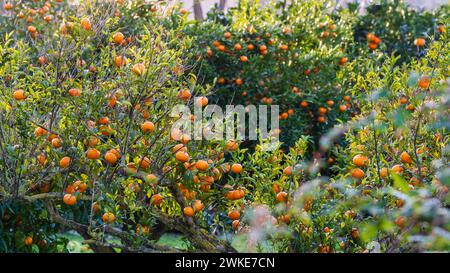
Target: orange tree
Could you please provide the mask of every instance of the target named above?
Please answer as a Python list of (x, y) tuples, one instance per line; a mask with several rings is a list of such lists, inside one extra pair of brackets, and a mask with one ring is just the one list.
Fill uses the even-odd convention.
[[(228, 179), (229, 184), (239, 183), (253, 194), (245, 198), (245, 212), (237, 235), (247, 242), (246, 251), (342, 252), (383, 252), (448, 250), (450, 243), (448, 239), (450, 213), (448, 209), (448, 94), (449, 58), (448, 35), (444, 31), (439, 41), (427, 41), (426, 55), (421, 59), (413, 61), (409, 64), (398, 66), (399, 57), (391, 56), (380, 62), (379, 56), (374, 55), (358, 58), (347, 67), (352, 94), (360, 112), (352, 121), (338, 125), (320, 139), (320, 150), (323, 155), (331, 150), (332, 160), (318, 156), (309, 161), (305, 155), (310, 139), (302, 138), (286, 154), (276, 148), (272, 153), (264, 149), (267, 144), (263, 142), (256, 146), (255, 152), (247, 156), (240, 180)], [(335, 175), (331, 177), (323, 176), (324, 168), (331, 168)], [(233, 160), (242, 161), (243, 155), (239, 152), (233, 155)]]
[[(192, 248), (205, 251), (233, 251), (229, 244), (209, 235), (206, 210), (228, 213), (227, 208), (213, 206), (214, 200), (225, 199), (225, 189), (211, 186), (225, 169), (219, 168), (223, 160), (224, 142), (193, 142), (186, 136), (170, 130), (177, 118), (169, 115), (173, 106), (180, 104), (192, 105), (193, 96), (205, 92), (196, 82), (195, 76), (189, 73), (189, 51), (193, 40), (182, 35), (184, 15), (177, 9), (169, 11), (168, 15), (155, 11), (154, 15), (163, 20), (169, 16), (178, 20), (179, 29), (169, 29), (162, 27), (158, 20), (149, 20), (134, 39), (119, 31), (120, 11), (127, 7), (93, 2), (88, 6), (80, 5), (75, 15), (68, 8), (47, 22), (41, 15), (35, 17), (32, 22), (18, 22), (10, 26), (16, 29), (2, 37), (0, 76), (2, 80), (0, 100), (1, 109), (0, 142), (1, 204), (2, 226), (1, 251), (60, 251), (65, 242), (54, 235), (64, 229), (77, 231), (95, 251), (110, 251), (114, 248), (124, 251), (179, 251), (155, 244), (162, 230), (178, 231), (184, 235)], [(50, 4), (37, 2), (26, 6), (14, 6), (7, 15), (14, 17), (30, 8), (45, 5), (48, 13), (54, 12)], [(121, 242), (116, 244), (107, 241), (108, 236), (117, 237)], [(227, 147), (233, 150), (236, 144), (230, 142)]]
[(232, 104), (253, 104), (280, 105), (281, 139), (288, 146), (292, 146), (298, 137), (304, 134), (310, 135), (317, 139), (326, 129), (331, 127), (337, 119), (347, 119), (351, 112), (351, 105), (346, 102), (347, 98), (340, 86), (342, 79), (336, 78), (336, 72), (349, 61), (345, 48), (351, 40), (351, 14), (344, 10), (339, 18), (329, 11), (330, 1), (291, 1), (290, 5), (283, 1), (277, 1), (262, 7), (255, 1), (239, 1), (238, 7), (231, 9), (226, 15), (216, 10), (211, 13), (206, 21), (198, 23), (188, 28), (189, 33), (195, 37), (204, 61), (198, 67), (199, 79), (207, 83), (215, 82), (213, 101), (221, 105)]

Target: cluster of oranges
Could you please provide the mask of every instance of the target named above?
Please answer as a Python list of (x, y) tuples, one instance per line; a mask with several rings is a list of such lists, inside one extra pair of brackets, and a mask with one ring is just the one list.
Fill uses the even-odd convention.
[(370, 50), (374, 50), (378, 48), (382, 41), (379, 37), (372, 33), (368, 33), (367, 36), (368, 46)]
[[(172, 146), (172, 151), (175, 156), (175, 160), (183, 165), (183, 169), (194, 173), (193, 177), (194, 187), (185, 185), (182, 183), (178, 183), (178, 188), (187, 202), (189, 204), (183, 208), (183, 214), (187, 217), (192, 217), (197, 213), (202, 211), (204, 207), (202, 201), (196, 198), (197, 193), (196, 190), (198, 184), (198, 189), (203, 192), (208, 192), (215, 181), (219, 180), (224, 173), (228, 173), (230, 171), (236, 175), (242, 173), (243, 167), (240, 163), (235, 163), (230, 166), (228, 163), (218, 164), (217, 160), (221, 160), (224, 156), (223, 152), (219, 153), (215, 159), (200, 159), (196, 161), (192, 161), (190, 156), (188, 150), (186, 138), (179, 137), (171, 140), (182, 142)], [(233, 201), (243, 199), (245, 195), (245, 190), (241, 188), (234, 190), (228, 190), (225, 195), (228, 200)], [(237, 142), (233, 140), (229, 140), (225, 145), (225, 150), (231, 152), (237, 150), (238, 146)], [(234, 222), (233, 227), (237, 227), (236, 222)], [(234, 221), (238, 219), (231, 219)]]
[[(366, 174), (362, 168), (367, 167), (370, 162), (367, 156), (360, 154), (358, 154), (353, 157), (352, 161), (356, 168), (353, 168), (350, 172), (350, 176), (356, 179), (360, 180), (365, 178)], [(400, 154), (399, 158), (401, 163), (405, 165), (411, 164), (414, 161), (408, 153), (404, 151)], [(404, 167), (400, 164), (396, 164), (389, 170), (395, 174), (404, 174)], [(380, 177), (383, 179), (387, 179), (389, 173), (388, 168), (384, 167), (379, 170)], [(417, 178), (413, 178), (414, 182)]]

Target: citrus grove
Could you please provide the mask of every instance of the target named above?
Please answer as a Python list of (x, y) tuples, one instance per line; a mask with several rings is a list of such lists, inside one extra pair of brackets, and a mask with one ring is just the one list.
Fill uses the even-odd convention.
[[(368, 6), (365, 14), (359, 14), (355, 6), (337, 7), (334, 1), (311, 0), (276, 1), (263, 7), (256, 1), (242, 0), (226, 13), (214, 8), (203, 21), (190, 20), (188, 10), (162, 1), (84, 1), (76, 7), (64, 0), (8, 1), (0, 8), (0, 252), (69, 252), (75, 240), (82, 245), (81, 251), (112, 252), (396, 252), (450, 251), (449, 170), (449, 135), (450, 61), (448, 4), (432, 12), (413, 11), (401, 1), (382, 1)], [(171, 111), (177, 106), (206, 108), (210, 104), (227, 105), (280, 105), (279, 127), (270, 132), (281, 140), (273, 144), (269, 137), (258, 140), (197, 140), (185, 132), (171, 128), (182, 118)], [(167, 236), (181, 238), (168, 243)], [(197, 121), (195, 116), (189, 116), (188, 123)]]

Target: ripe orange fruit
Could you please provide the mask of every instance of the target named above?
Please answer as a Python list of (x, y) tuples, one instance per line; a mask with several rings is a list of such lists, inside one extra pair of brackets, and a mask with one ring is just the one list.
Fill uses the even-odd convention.
[(136, 229), (136, 234), (139, 235), (145, 235), (149, 234), (150, 230), (151, 229), (147, 226), (138, 226)]
[(100, 124), (104, 124), (102, 125), (109, 124), (109, 122), (110, 122), (108, 117), (103, 117), (99, 119), (98, 122)]
[(279, 116), (280, 117), (278, 118), (283, 120), (288, 118), (289, 117), (288, 113), (284, 112)]
[(199, 107), (205, 107), (208, 103), (208, 98), (203, 96), (198, 98), (197, 97), (196, 104)]
[(188, 101), (191, 97), (191, 92), (187, 89), (182, 89), (184, 90), (180, 90), (178, 94), (178, 98), (184, 101)]
[(186, 144), (190, 141), (190, 136), (188, 134), (185, 134), (181, 135), (181, 136), (179, 140), (181, 143)]
[(405, 96), (401, 96), (399, 100), (400, 104), (404, 104), (408, 103), (408, 98)]
[(148, 174), (145, 178), (147, 182), (155, 184), (155, 185), (158, 184), (158, 177), (155, 175), (151, 173), (152, 174)]
[(198, 170), (203, 172), (207, 170), (209, 166), (207, 162), (203, 160), (200, 160), (196, 162), (195, 166), (197, 169)]
[(398, 165), (394, 165), (391, 169), (391, 171), (397, 174), (399, 174), (403, 173), (403, 167), (397, 164)]
[(151, 160), (149, 158), (145, 157), (139, 160), (139, 164), (142, 169), (146, 169), (150, 167), (151, 163)]
[(241, 62), (248, 62), (248, 57), (246, 56), (241, 56), (240, 59)]
[(272, 186), (272, 188), (274, 191), (274, 192), (278, 194), (281, 190), (280, 186), (278, 184), (274, 183)]
[(73, 97), (77, 97), (81, 95), (81, 90), (74, 88), (70, 89), (69, 88), (68, 94), (69, 92), (69, 95)]
[(340, 105), (339, 108), (340, 111), (343, 112), (347, 110), (347, 106), (345, 105)]
[(359, 168), (352, 169), (350, 173), (353, 178), (358, 179), (362, 179), (366, 176), (365, 175), (364, 171)]
[(105, 156), (104, 157), (107, 162), (112, 165), (114, 165), (118, 160), (118, 159), (114, 153), (109, 151), (105, 154)]
[(122, 158), (121, 157), (120, 149), (112, 149), (108, 151), (111, 152), (118, 158), (116, 159), (118, 159)]
[(43, 154), (41, 154), (37, 156), (37, 159), (38, 161), (42, 166), (45, 165), (47, 160), (46, 161), (46, 156)]
[(73, 186), (75, 189), (77, 191), (81, 193), (85, 192), (87, 188), (87, 184), (79, 180), (74, 182)]
[(62, 147), (61, 142), (59, 138), (55, 138), (51, 140), (51, 143), (53, 147), (57, 149), (61, 147), (61, 145)]
[(20, 101), (25, 99), (26, 98), (24, 94), (24, 91), (22, 89), (18, 89), (14, 91), (13, 94), (13, 98), (16, 100)]
[(99, 140), (98, 139), (96, 136), (93, 136), (89, 137), (86, 141), (86, 146), (90, 147), (94, 147), (94, 146), (98, 145)]
[(239, 78), (235, 80), (235, 83), (239, 86), (243, 84), (243, 80)]
[(148, 132), (153, 133), (154, 129), (154, 124), (151, 122), (147, 121), (145, 122), (141, 125), (141, 129), (143, 133), (147, 133)]
[(124, 41), (124, 35), (120, 32), (116, 32), (113, 36), (113, 41), (117, 44), (122, 44)]
[(117, 97), (113, 95), (108, 99), (108, 104), (110, 107), (114, 107), (115, 106), (117, 101)]
[(81, 22), (80, 22), (82, 27), (86, 30), (89, 31), (91, 28), (91, 23), (89, 19), (85, 17), (84, 16), (81, 20)]
[(318, 108), (318, 112), (321, 116), (322, 115), (326, 114), (328, 110), (324, 107), (320, 107)]
[(347, 63), (348, 59), (347, 57), (343, 57), (339, 60), (339, 64), (341, 65), (345, 65), (343, 64)]
[(64, 203), (70, 206), (72, 206), (76, 204), (77, 200), (76, 196), (73, 195), (69, 193), (68, 193), (64, 195), (63, 200)]
[(68, 167), (69, 166), (71, 162), (71, 158), (66, 156), (67, 157), (63, 157), (60, 161), (59, 164), (61, 169), (62, 167), (63, 169)]
[(292, 174), (292, 168), (293, 167), (289, 166), (287, 167), (283, 170), (283, 174), (287, 176), (291, 176)]
[(413, 161), (411, 157), (408, 153), (404, 151), (405, 152), (402, 152), (400, 156), (400, 160), (401, 162), (406, 164), (411, 163), (413, 162), (411, 161)]
[(242, 48), (242, 46), (238, 43), (234, 45), (234, 49), (237, 51), (240, 51)]
[(151, 199), (151, 203), (155, 206), (157, 206), (161, 204), (162, 204), (163, 200), (163, 197), (159, 194), (155, 194), (153, 195), (152, 195)]
[(387, 177), (388, 176), (388, 172), (387, 168), (383, 167), (380, 171), (380, 175), (382, 179), (383, 177), (383, 179)]
[(406, 108), (407, 110), (412, 112), (413, 111), (415, 110), (415, 106), (411, 104), (409, 104)]
[(245, 191), (242, 189), (237, 189), (239, 190), (235, 190), (233, 193), (234, 200), (236, 200), (241, 199), (245, 197)]
[(359, 232), (357, 228), (352, 228), (351, 233), (352, 238), (355, 239), (359, 237)]
[(417, 38), (416, 40), (415, 38), (414, 45), (415, 45), (419, 47), (423, 47), (424, 46), (426, 42), (424, 38)]
[(199, 212), (199, 211), (203, 210), (204, 206), (201, 200), (196, 200), (193, 205), (195, 212)]
[(286, 51), (289, 49), (288, 45), (283, 44), (279, 46), (280, 49)]
[(53, 19), (53, 16), (51, 15), (47, 15), (43, 17), (44, 21), (49, 22)]
[(192, 207), (188, 206), (189, 207), (185, 207), (183, 210), (184, 215), (188, 217), (192, 217), (194, 214), (194, 209)]
[(103, 214), (102, 219), (103, 222), (109, 224), (113, 223), (116, 219), (116, 218), (114, 214), (110, 212), (107, 212)]
[(230, 32), (225, 32), (224, 35), (225, 40), (226, 39), (230, 39), (232, 35), (231, 34)]
[(358, 154), (353, 157), (353, 162), (356, 166), (361, 167), (365, 167), (369, 163), (369, 159), (366, 156)]
[(66, 188), (65, 191), (66, 193), (71, 194), (75, 193), (75, 186), (74, 188), (73, 184), (69, 184)]
[(418, 83), (419, 87), (423, 89), (427, 89), (430, 85), (431, 81), (431, 78), (428, 76), (421, 76), (418, 81)]
[(24, 240), (24, 244), (27, 246), (28, 246), (32, 245), (33, 241), (33, 238), (31, 236), (27, 236)]
[(117, 55), (119, 56), (115, 56), (114, 60), (115, 64), (116, 67), (120, 67), (126, 64), (126, 59), (121, 55)]
[(47, 130), (43, 129), (45, 128), (40, 127), (36, 127), (35, 131), (34, 132), (35, 136), (39, 137), (40, 136), (46, 135), (48, 133)]
[(237, 174), (242, 172), (243, 168), (241, 164), (237, 163), (236, 163), (232, 165), (231, 170), (233, 173)]
[(185, 162), (189, 161), (190, 158), (188, 153), (186, 152), (180, 151), (175, 154), (176, 160), (180, 161), (181, 162)]
[(397, 226), (401, 228), (404, 227), (406, 220), (407, 219), (403, 216), (399, 216), (401, 217), (396, 218), (394, 222)]
[(181, 143), (176, 145), (172, 148), (172, 153), (175, 153), (180, 151), (187, 152), (187, 148), (182, 144)]
[(46, 57), (44, 56), (40, 56), (39, 58), (38, 56), (38, 61), (40, 65), (44, 65), (47, 61)]
[(226, 143), (225, 148), (226, 150), (231, 151), (236, 151), (238, 149), (238, 145), (236, 141), (234, 140), (230, 140)]
[(301, 107), (306, 108), (308, 106), (308, 102), (304, 101), (303, 100), (300, 104)]
[(377, 45), (381, 44), (381, 38), (377, 37), (379, 36), (374, 36), (373, 41), (372, 42)]
[(329, 36), (329, 32), (325, 30), (326, 31), (321, 32), (320, 36), (321, 38), (325, 38)]
[(240, 225), (240, 221), (238, 220), (234, 220), (232, 223), (232, 227), (234, 230), (238, 230), (238, 229)]
[(14, 6), (10, 3), (5, 3), (4, 5), (4, 9), (7, 10), (11, 10), (13, 7)]
[(443, 34), (445, 30), (445, 26), (442, 24), (441, 23), (438, 27), (438, 32), (442, 34), (442, 32)]
[(291, 223), (290, 222), (290, 215), (288, 214), (284, 215), (283, 214), (280, 218), (280, 220), (287, 224)]
[(36, 33), (37, 30), (36, 27), (32, 26), (28, 26), (27, 31), (28, 29), (28, 32), (32, 33)]
[(90, 148), (86, 153), (87, 158), (92, 160), (96, 160), (96, 159), (100, 158), (101, 154), (98, 150), (94, 148)]
[(142, 75), (145, 71), (145, 65), (142, 63), (138, 63), (134, 65), (132, 69), (133, 73), (138, 76)]
[(235, 210), (233, 210), (228, 213), (228, 217), (232, 220), (238, 220), (240, 218), (240, 214), (239, 211)]
[(278, 193), (277, 192), (276, 199), (279, 202), (286, 202), (287, 200), (287, 193), (283, 191)]

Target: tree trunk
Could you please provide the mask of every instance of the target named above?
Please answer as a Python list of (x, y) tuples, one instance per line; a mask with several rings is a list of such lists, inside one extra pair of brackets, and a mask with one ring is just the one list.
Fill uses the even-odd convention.
[(225, 9), (226, 4), (226, 0), (220, 0), (219, 7), (220, 10), (224, 11)]
[(203, 14), (202, 7), (200, 1), (201, 0), (194, 0), (193, 3), (194, 16), (196, 20), (203, 20)]

